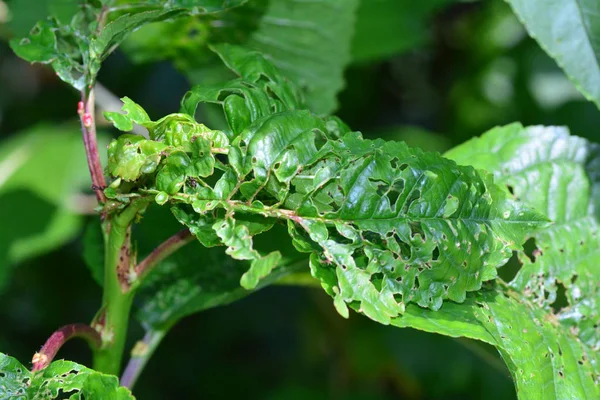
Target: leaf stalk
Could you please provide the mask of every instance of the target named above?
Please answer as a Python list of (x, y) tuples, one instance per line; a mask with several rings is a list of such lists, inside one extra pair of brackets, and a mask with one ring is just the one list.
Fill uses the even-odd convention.
[(66, 325), (60, 328), (49, 337), (39, 352), (35, 353), (32, 360), (33, 365), (32, 372), (35, 372), (43, 369), (51, 363), (57, 353), (64, 344), (65, 343), (72, 338), (78, 337), (84, 339), (89, 345), (94, 350), (99, 348), (101, 344), (101, 338), (98, 332), (88, 325), (80, 323)]

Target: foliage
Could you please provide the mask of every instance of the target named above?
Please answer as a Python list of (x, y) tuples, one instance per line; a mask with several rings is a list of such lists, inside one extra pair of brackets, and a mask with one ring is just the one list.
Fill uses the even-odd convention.
[(106, 375), (69, 361), (55, 361), (42, 371), (36, 372), (30, 372), (15, 359), (0, 353), (0, 376), (2, 380), (0, 387), (0, 394), (3, 398), (26, 399), (30, 398), (53, 399), (60, 395), (70, 395), (70, 399), (79, 399), (99, 396), (103, 398), (120, 399), (134, 399), (130, 391), (120, 386), (117, 377)]
[[(337, 108), (337, 95), (344, 85), (343, 72), (352, 60), (360, 68), (426, 41), (427, 32), (415, 29), (415, 36), (385, 42), (398, 16), (418, 24), (445, 2), (433, 2), (407, 11), (405, 2), (335, 1), (330, 2), (266, 1), (115, 1), (71, 2), (36, 25), (26, 38), (10, 40), (13, 51), (26, 61), (50, 64), (59, 77), (81, 93), (79, 108), (85, 151), (101, 218), (85, 228), (83, 256), (103, 292), (102, 307), (82, 334), (72, 325), (73, 336), (93, 336), (94, 370), (68, 361), (50, 361), (69, 336), (53, 334), (35, 357), (32, 373), (11, 357), (0, 354), (0, 389), (8, 396), (55, 398), (73, 392), (72, 397), (132, 398), (113, 375), (120, 374), (132, 306), (147, 335), (135, 345), (120, 382), (130, 389), (165, 334), (187, 315), (234, 302), (268, 285), (320, 286), (333, 300), (334, 310), (347, 319), (352, 309), (381, 324), (477, 340), (496, 347), (511, 375), (519, 398), (600, 398), (598, 284), (600, 146), (560, 128), (514, 124), (497, 127), (444, 153), (428, 152), (399, 141), (365, 138), (331, 113)], [(47, 236), (30, 239), (31, 231), (0, 239), (0, 262), (11, 263), (61, 244), (76, 234), (82, 221), (69, 207), (68, 198), (81, 189), (83, 165), (68, 162), (72, 139), (58, 133), (41, 138), (35, 131), (24, 145), (20, 137), (0, 152), (0, 201), (25, 188), (58, 210), (40, 212), (50, 226)], [(122, 133), (107, 145), (106, 186), (96, 148), (95, 85), (102, 63), (123, 42), (126, 53), (139, 63), (170, 58), (195, 84), (182, 98), (180, 110), (158, 119), (129, 97), (122, 97), (122, 112), (107, 111), (104, 118)], [(590, 100), (596, 101), (596, 15), (590, 7), (566, 1), (544, 4), (508, 0), (527, 28)], [(49, 180), (37, 174), (49, 165), (62, 166)], [(21, 169), (21, 163), (35, 152), (34, 161)], [(0, 284), (9, 276), (2, 267)], [(558, 9), (564, 18), (551, 18)], [(573, 63), (580, 56), (589, 63)], [(141, 127), (147, 134), (132, 133)]]
[[(600, 37), (598, 37), (598, 26), (597, 5), (593, 0), (579, 1), (575, 0), (565, 1), (552, 1), (545, 4), (534, 3), (526, 0), (507, 0), (522, 21), (532, 37), (536, 39), (547, 53), (554, 58), (565, 71), (578, 89), (591, 101), (600, 107), (600, 93), (598, 88), (600, 81)], [(566, 16), (566, 18), (554, 18), (558, 15)]]

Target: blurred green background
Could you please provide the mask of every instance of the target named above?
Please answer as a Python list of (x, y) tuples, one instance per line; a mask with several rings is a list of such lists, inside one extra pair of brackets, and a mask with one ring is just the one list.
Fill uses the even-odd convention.
[[(188, 317), (175, 326), (148, 365), (134, 391), (140, 399), (191, 398), (298, 399), (515, 399), (513, 384), (496, 351), (473, 341), (451, 339), (412, 330), (383, 327), (355, 314), (345, 321), (334, 311), (331, 300), (320, 290), (273, 286), (232, 305)], [(526, 33), (507, 5), (501, 0), (462, 1), (428, 0), (415, 5), (413, 0), (362, 0), (358, 15), (352, 62), (346, 72), (346, 86), (339, 96), (338, 116), (366, 136), (404, 141), (427, 150), (443, 151), (495, 126), (519, 120), (525, 125), (567, 125), (572, 133), (598, 141), (599, 111), (579, 94), (556, 65)], [(9, 48), (6, 40), (26, 34), (36, 21), (51, 13), (67, 12), (69, 0), (20, 0), (0, 2), (0, 351), (27, 362), (52, 331), (63, 324), (90, 321), (100, 304), (101, 292), (85, 266), (81, 236), (93, 217), (84, 215), (90, 208), (87, 168), (78, 131), (76, 109), (78, 94), (59, 81), (50, 69), (18, 60)], [(191, 83), (204, 79), (204, 71), (184, 57), (191, 47), (184, 43), (182, 52), (143, 58), (143, 41), (135, 36), (105, 62), (98, 81), (115, 96), (129, 96), (146, 108), (153, 119), (178, 110), (179, 101)], [(84, 344), (73, 341), (63, 348), (58, 356), (90, 365), (90, 353)], [(131, 345), (144, 334), (134, 320), (130, 330)], [(116, 133), (103, 126), (100, 138), (103, 144)], [(115, 98), (105, 97), (104, 104), (115, 105)], [(206, 120), (218, 123), (207, 109)]]

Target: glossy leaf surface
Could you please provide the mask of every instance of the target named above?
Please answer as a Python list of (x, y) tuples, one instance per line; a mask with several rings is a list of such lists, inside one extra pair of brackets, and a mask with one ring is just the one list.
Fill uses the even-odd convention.
[[(479, 168), (484, 168), (495, 174), (499, 182), (509, 187), (516, 199), (548, 216), (555, 223), (533, 235), (536, 247), (530, 255), (521, 253), (519, 258), (523, 266), (511, 284), (513, 288), (527, 296), (531, 301), (555, 316), (567, 328), (595, 351), (600, 349), (599, 307), (600, 303), (600, 240), (599, 212), (600, 176), (600, 146), (578, 137), (569, 135), (568, 129), (557, 127), (533, 127), (523, 128), (519, 123), (497, 128), (450, 151), (447, 155), (461, 163), (468, 162)], [(566, 289), (567, 304), (555, 312), (559, 287)]]
[(135, 399), (129, 390), (119, 386), (119, 382), (117, 377), (100, 373), (73, 362), (60, 360), (52, 363), (44, 369), (38, 372), (30, 372), (14, 358), (0, 353), (0, 397), (16, 399), (54, 399), (68, 394), (70, 399), (108, 398), (120, 400)]
[(600, 6), (596, 0), (553, 0), (549, 1), (531, 0), (506, 0), (512, 7), (527, 29), (530, 35), (535, 38), (543, 49), (556, 60), (558, 64), (566, 73), (578, 89), (589, 100), (600, 106)]

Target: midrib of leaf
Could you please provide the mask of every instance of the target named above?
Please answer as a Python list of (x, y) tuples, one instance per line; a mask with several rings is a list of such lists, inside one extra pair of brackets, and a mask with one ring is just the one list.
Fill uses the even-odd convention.
[[(321, 222), (331, 225), (338, 223), (346, 224), (350, 224), (354, 221), (399, 221), (406, 222), (435, 221), (439, 222), (452, 220), (476, 223), (497, 222), (510, 224), (539, 223), (539, 220), (506, 220), (502, 218), (481, 218), (459, 217), (410, 217), (396, 216), (390, 217), (338, 218), (329, 218), (326, 216), (314, 217), (316, 216), (303, 216), (298, 214), (293, 210), (282, 208), (272, 208), (268, 207), (262, 208), (255, 207), (248, 203), (232, 200), (217, 200), (213, 198), (204, 197), (179, 193), (173, 196), (173, 200), (188, 204), (192, 204), (195, 200), (208, 201), (212, 201), (220, 204), (222, 209), (233, 211), (249, 212), (250, 213), (274, 218), (297, 221), (298, 219)], [(145, 190), (147, 194), (154, 196), (161, 192), (154, 190)]]

